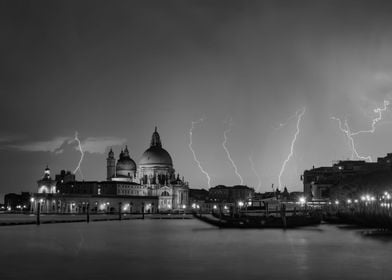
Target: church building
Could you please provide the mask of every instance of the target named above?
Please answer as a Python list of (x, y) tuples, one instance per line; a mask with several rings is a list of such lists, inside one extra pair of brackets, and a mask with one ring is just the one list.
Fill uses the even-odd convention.
[(61, 171), (53, 181), (50, 176), (50, 171), (47, 167), (43, 178), (38, 181), (38, 192), (32, 200), (37, 208), (37, 202), (41, 202), (40, 206), (42, 211), (61, 213), (81, 213), (87, 211), (87, 204), (91, 212), (118, 212), (118, 210), (134, 213), (143, 211), (148, 213), (163, 212), (186, 209), (188, 203), (189, 189), (188, 184), (178, 173), (176, 176), (171, 155), (163, 148), (159, 133), (155, 127), (150, 143), (150, 147), (142, 154), (138, 166), (131, 157), (127, 146), (120, 152), (117, 160), (111, 147), (106, 162), (107, 172), (105, 181), (76, 181), (74, 175), (69, 172)]

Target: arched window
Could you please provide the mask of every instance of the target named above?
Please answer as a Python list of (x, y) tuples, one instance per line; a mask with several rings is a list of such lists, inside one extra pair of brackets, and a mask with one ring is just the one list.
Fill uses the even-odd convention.
[(169, 192), (165, 191), (164, 190), (161, 194), (161, 196), (170, 196)]

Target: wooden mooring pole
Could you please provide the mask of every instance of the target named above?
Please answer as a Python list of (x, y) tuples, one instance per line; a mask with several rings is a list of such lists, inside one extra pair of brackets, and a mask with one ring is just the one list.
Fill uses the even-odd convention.
[(36, 224), (39, 225), (40, 225), (40, 212), (41, 204), (39, 201), (37, 204), (36, 220)]
[(281, 204), (281, 210), (280, 208), (281, 212), (281, 217), (284, 230), (285, 229), (287, 228), (286, 213), (286, 206), (285, 204)]
[(90, 221), (90, 214), (89, 212), (90, 208), (89, 210), (90, 206), (88, 202), (87, 204), (86, 211), (86, 222), (89, 223)]

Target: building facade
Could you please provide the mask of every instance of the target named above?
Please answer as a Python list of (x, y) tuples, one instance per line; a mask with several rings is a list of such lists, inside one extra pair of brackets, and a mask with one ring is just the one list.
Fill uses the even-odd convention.
[(188, 204), (189, 190), (188, 183), (175, 172), (170, 154), (163, 148), (159, 133), (156, 127), (150, 142), (150, 146), (142, 155), (138, 165), (131, 157), (127, 146), (120, 153), (117, 160), (111, 148), (105, 163), (107, 172), (105, 181), (75, 181), (75, 175), (70, 172), (62, 171), (53, 180), (50, 175), (50, 168), (46, 168), (42, 179), (38, 180), (38, 190), (35, 196), (33, 206), (37, 208), (39, 203), (43, 210), (58, 212), (84, 212), (88, 204), (91, 211), (116, 212), (127, 207), (128, 211), (141, 212), (140, 207), (144, 207), (144, 211), (152, 213), (169, 211), (179, 209), (185, 209)]
[(354, 176), (369, 174), (382, 171), (392, 171), (392, 153), (388, 153), (385, 157), (379, 158), (378, 157), (377, 162), (368, 162), (361, 160), (351, 160), (339, 161), (331, 166), (327, 167), (323, 167), (313, 168), (309, 170), (305, 170), (302, 177), (303, 183), (304, 193), (309, 199), (316, 200), (322, 200), (329, 199), (332, 188), (338, 185), (341, 181)]

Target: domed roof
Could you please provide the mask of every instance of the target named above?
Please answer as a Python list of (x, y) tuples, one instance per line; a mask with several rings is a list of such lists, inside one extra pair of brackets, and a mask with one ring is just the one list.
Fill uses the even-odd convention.
[(127, 157), (123, 157), (117, 161), (116, 170), (117, 171), (122, 171), (120, 170), (129, 171), (135, 171), (136, 169), (136, 164), (131, 158)]
[(170, 155), (166, 150), (162, 148), (160, 137), (157, 131), (157, 129), (155, 126), (155, 130), (152, 136), (150, 147), (143, 154), (139, 162), (140, 165), (157, 165), (155, 164), (163, 165), (167, 165), (172, 167), (172, 159)]
[(143, 154), (140, 160), (139, 165), (150, 165), (159, 164), (172, 166), (172, 160), (170, 154), (164, 149), (160, 147), (154, 146), (149, 148), (143, 153)]
[(126, 147), (124, 151), (121, 151), (119, 160), (117, 162), (116, 169), (117, 173), (119, 171), (136, 171), (136, 163), (130, 158), (129, 153), (127, 146)]

